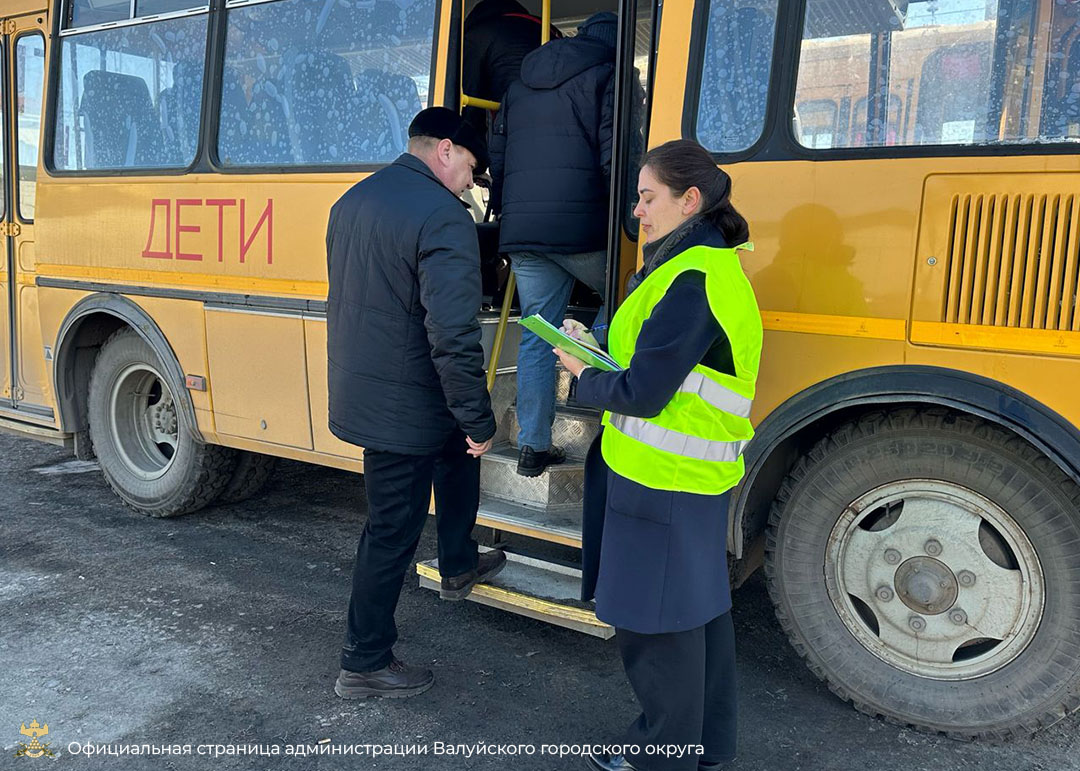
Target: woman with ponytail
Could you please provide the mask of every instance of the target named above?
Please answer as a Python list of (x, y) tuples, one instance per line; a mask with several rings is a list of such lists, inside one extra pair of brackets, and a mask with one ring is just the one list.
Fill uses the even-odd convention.
[[(691, 771), (719, 769), (734, 759), (736, 746), (735, 650), (726, 552), (729, 492), (743, 477), (742, 450), (754, 433), (749, 419), (762, 342), (761, 319), (754, 293), (741, 268), (736, 248), (749, 248), (747, 223), (731, 204), (731, 179), (698, 143), (678, 139), (647, 152), (639, 177), (639, 202), (635, 210), (645, 242), (643, 266), (630, 280), (628, 296), (609, 324), (609, 354), (624, 369), (605, 373), (556, 350), (566, 368), (577, 377), (577, 402), (604, 409), (603, 428), (587, 457), (583, 536), (583, 599), (596, 598), (596, 616), (614, 627), (625, 669), (643, 710), (622, 738), (602, 737), (626, 751), (590, 755), (589, 766), (602, 771)], [(650, 752), (649, 746), (701, 747), (681, 755)], [(579, 333), (568, 320), (563, 329)]]

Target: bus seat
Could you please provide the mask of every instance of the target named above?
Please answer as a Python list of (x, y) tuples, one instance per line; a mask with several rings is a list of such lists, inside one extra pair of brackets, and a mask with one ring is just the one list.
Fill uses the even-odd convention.
[(350, 108), (354, 116), (353, 127), (355, 134), (355, 146), (366, 162), (389, 162), (402, 152), (397, 149), (389, 115), (377, 96), (373, 84), (363, 72), (357, 78), (353, 102)]
[(289, 76), (294, 137), (305, 163), (330, 163), (344, 159), (348, 148), (356, 136), (358, 119), (352, 74), (348, 64), (342, 57), (327, 50), (296, 54)]
[(161, 129), (163, 134), (164, 162), (173, 165), (187, 165), (194, 157), (198, 140), (198, 130), (202, 85), (201, 70), (191, 73), (192, 68), (182, 62), (176, 64), (172, 73), (173, 85), (161, 91), (158, 101)]
[(363, 72), (358, 83), (358, 91), (364, 94), (369, 94), (374, 101), (376, 114), (381, 114), (381, 121), (385, 127), (386, 135), (381, 144), (382, 155), (391, 160), (406, 149), (408, 137), (408, 127), (415, 115), (422, 109), (418, 91), (415, 83), (409, 76), (372, 69)]
[(288, 102), (273, 77), (260, 77), (251, 87), (251, 99), (246, 96), (241, 73), (226, 67), (222, 96), (219, 147), (222, 161), (227, 165), (238, 164), (270, 165), (294, 163), (288, 120)]
[(85, 74), (79, 112), (83, 120), (86, 146), (86, 167), (92, 168), (149, 167), (159, 165), (162, 145), (161, 131), (146, 82), (139, 77), (96, 69)]

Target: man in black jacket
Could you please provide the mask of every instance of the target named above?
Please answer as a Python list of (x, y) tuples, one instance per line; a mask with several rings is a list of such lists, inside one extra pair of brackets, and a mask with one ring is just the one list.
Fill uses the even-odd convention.
[[(580, 26), (577, 36), (553, 41), (524, 57), (520, 79), (509, 87), (496, 118), (491, 145), (493, 210), (500, 213), (500, 251), (509, 253), (516, 278), (523, 316), (539, 314), (556, 326), (561, 326), (575, 278), (603, 295), (605, 287), (607, 230), (613, 130), (617, 17), (611, 12), (596, 13)], [(537, 477), (550, 464), (563, 462), (566, 454), (550, 442), (555, 400), (555, 360), (549, 344), (526, 330), (519, 346), (517, 412), (520, 424), (518, 474)]]
[(478, 133), (455, 113), (442, 107), (421, 111), (410, 125), (408, 153), (344, 193), (331, 210), (327, 235), (329, 290), (327, 306), (328, 338), (329, 427), (341, 440), (363, 446), (368, 518), (360, 538), (336, 693), (344, 698), (412, 696), (432, 686), (432, 671), (404, 665), (391, 652), (397, 637), (394, 614), (405, 575), (423, 530), (434, 485), (442, 598), (462, 600), (475, 584), (494, 576), (506, 562), (501, 550), (480, 554), (471, 536), (479, 501), (479, 457), (489, 450), (496, 428), (485, 381), (478, 314), (482, 299), (476, 226), (460, 196), (487, 165), (486, 149)]
[[(541, 19), (531, 14), (516, 0), (481, 0), (468, 15), (464, 24), (464, 40), (462, 70), (462, 90), (466, 95), (499, 102), (512, 82), (519, 78), (523, 57), (541, 45)], [(486, 138), (488, 121), (487, 110), (470, 106), (463, 113), (467, 120)], [(559, 30), (551, 26), (551, 40), (562, 36)]]

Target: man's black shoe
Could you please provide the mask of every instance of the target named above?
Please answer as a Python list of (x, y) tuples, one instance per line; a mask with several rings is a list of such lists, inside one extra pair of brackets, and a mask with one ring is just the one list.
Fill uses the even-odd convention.
[(547, 451), (536, 451), (529, 447), (523, 445), (520, 450), (517, 467), (517, 473), (522, 476), (533, 477), (541, 475), (548, 466), (563, 463), (566, 459), (565, 451), (553, 444)]
[(613, 755), (606, 753), (594, 753), (590, 752), (586, 758), (586, 762), (589, 768), (595, 771), (636, 771), (635, 767), (621, 754)]
[(370, 672), (355, 672), (343, 669), (340, 672), (334, 687), (335, 693), (343, 699), (380, 698), (404, 698), (420, 694), (428, 690), (435, 683), (432, 671), (424, 668), (412, 667), (394, 658), (388, 666), (382, 669)]
[(496, 576), (506, 565), (506, 554), (501, 550), (496, 549), (478, 554), (477, 568), (467, 573), (453, 577), (445, 577), (441, 578), (440, 598), (455, 601), (465, 599), (476, 584), (485, 582)]

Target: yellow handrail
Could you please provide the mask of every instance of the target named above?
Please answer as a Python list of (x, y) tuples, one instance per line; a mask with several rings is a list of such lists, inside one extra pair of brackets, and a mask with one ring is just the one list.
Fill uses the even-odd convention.
[[(490, 391), (494, 386), (508, 323), (510, 309), (516, 286), (515, 275), (512, 268), (507, 282), (500, 311), (500, 316), (492, 348), (492, 353), (487, 376), (487, 386)], [(551, 0), (543, 0), (542, 5), (541, 28), (541, 45), (550, 42), (551, 16)], [(462, 94), (462, 106), (468, 105), (498, 110), (500, 104), (487, 100), (482, 100)]]
[(501, 103), (493, 101), (470, 96), (463, 93), (460, 95), (462, 107), (472, 106), (495, 111), (499, 109)]

